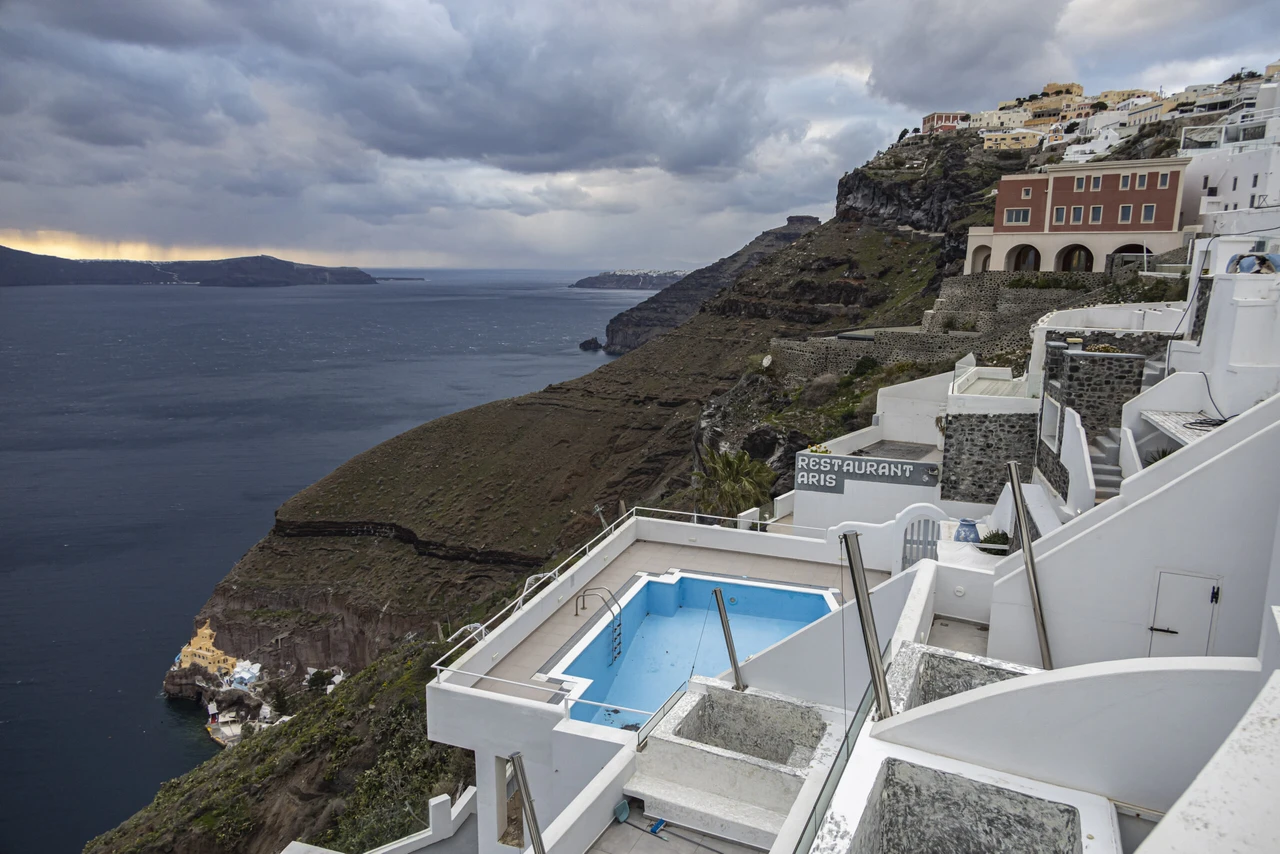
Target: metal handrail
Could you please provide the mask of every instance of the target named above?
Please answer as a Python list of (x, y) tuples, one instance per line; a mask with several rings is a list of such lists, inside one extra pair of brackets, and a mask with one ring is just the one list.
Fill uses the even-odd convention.
[(642, 750), (647, 743), (648, 737), (656, 726), (687, 692), (687, 681), (680, 685), (637, 732), (637, 750)]
[(1042, 662), (1042, 668), (1052, 671), (1053, 667), (1046, 626), (1040, 597), (1027, 510), (1022, 490), (1017, 461), (1009, 461), (1007, 464), (1019, 531), (1019, 537)]
[(858, 541), (859, 533), (848, 532), (841, 535), (853, 580), (856, 605), (858, 610), (871, 679), (871, 684), (874, 689), (877, 711), (880, 720), (885, 720), (893, 715), (882, 654), (870, 599), (869, 587)]
[(517, 750), (508, 757), (511, 763), (517, 783), (527, 824), (530, 830), (532, 846), (535, 854), (546, 854), (540, 829), (534, 809), (534, 802), (525, 771), (522, 754)]
[(722, 588), (716, 586), (713, 591), (721, 623), (729, 658), (734, 676), (734, 689), (738, 691), (745, 691), (747, 687), (742, 675), (731, 631), (723, 594)]
[[(597, 586), (583, 588), (575, 597), (575, 617), (579, 616), (578, 603), (581, 599), (585, 610), (585, 598), (589, 594), (598, 596), (610, 611), (610, 615), (613, 616), (612, 607), (617, 607), (618, 611), (616, 617), (621, 617), (622, 613), (622, 606), (618, 602), (612, 591), (605, 587)], [(604, 595), (597, 591), (604, 591)]]

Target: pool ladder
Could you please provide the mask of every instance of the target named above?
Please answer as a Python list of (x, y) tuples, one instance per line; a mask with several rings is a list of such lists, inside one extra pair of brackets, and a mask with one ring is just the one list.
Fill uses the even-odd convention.
[[(585, 609), (587, 595), (593, 595), (599, 597), (608, 609), (613, 618), (611, 626), (611, 658), (609, 666), (616, 662), (621, 655), (622, 649), (622, 608), (610, 590), (604, 587), (588, 587), (579, 592), (575, 598), (575, 617), (579, 616), (580, 608)], [(613, 608), (617, 608), (616, 615)]]

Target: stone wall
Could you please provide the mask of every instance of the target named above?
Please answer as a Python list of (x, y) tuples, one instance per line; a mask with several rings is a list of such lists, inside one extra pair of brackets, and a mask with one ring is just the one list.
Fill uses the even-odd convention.
[(1205, 276), (1198, 281), (1194, 304), (1194, 313), (1191, 336), (1196, 342), (1200, 342), (1204, 327), (1213, 286), (1213, 279)]
[[(1042, 440), (1037, 440), (1036, 466), (1048, 482), (1064, 501), (1068, 494), (1070, 482), (1069, 472), (1062, 463), (1058, 453), (1054, 451)], [(1058, 443), (1061, 448), (1061, 432), (1062, 428), (1060, 422)]]
[(1139, 354), (1149, 358), (1161, 358), (1165, 357), (1168, 341), (1175, 337), (1168, 333), (1135, 331), (1114, 333), (1097, 331), (1087, 332), (1048, 330), (1045, 336), (1046, 342), (1065, 342), (1068, 337), (1082, 339), (1082, 347), (1086, 350), (1092, 345), (1104, 344), (1112, 346), (1127, 354)]
[(1064, 408), (1069, 407), (1077, 412), (1089, 440), (1106, 433), (1108, 428), (1120, 426), (1123, 404), (1141, 392), (1145, 359), (1143, 355), (1127, 354), (1095, 353), (1069, 349), (1062, 353), (1063, 361), (1059, 379), (1046, 383), (1045, 393), (1056, 398)]
[[(1086, 304), (1090, 291), (1064, 288), (1005, 288), (1005, 282), (1034, 275), (999, 271), (945, 279), (933, 309), (924, 313), (920, 332), (883, 331), (865, 330), (870, 339), (773, 339), (770, 350), (780, 373), (794, 380), (805, 380), (823, 373), (843, 374), (853, 368), (859, 358), (870, 355), (883, 364), (904, 361), (928, 363), (954, 361), (971, 352), (986, 357), (1029, 347), (1031, 324), (1050, 311)], [(1099, 287), (1108, 280), (1104, 274), (1084, 273), (1053, 274), (1063, 282), (1078, 282)]]
[(1007, 461), (1018, 461), (1024, 482), (1030, 482), (1036, 447), (1037, 417), (1031, 413), (1017, 414), (952, 414), (947, 417), (941, 479), (941, 499), (995, 504), (1007, 480)]

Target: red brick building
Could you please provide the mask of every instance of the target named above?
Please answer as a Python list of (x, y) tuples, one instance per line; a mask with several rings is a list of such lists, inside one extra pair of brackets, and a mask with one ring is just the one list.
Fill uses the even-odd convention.
[(965, 273), (989, 270), (1052, 271), (1102, 271), (1106, 256), (1116, 252), (1158, 254), (1182, 245), (1183, 174), (1189, 158), (1051, 165), (1042, 172), (1005, 176), (998, 186), (994, 226), (970, 228)]
[(957, 112), (933, 112), (923, 117), (921, 124), (921, 133), (926, 134), (941, 131), (955, 130), (958, 124), (963, 121), (967, 121), (970, 114), (964, 110)]

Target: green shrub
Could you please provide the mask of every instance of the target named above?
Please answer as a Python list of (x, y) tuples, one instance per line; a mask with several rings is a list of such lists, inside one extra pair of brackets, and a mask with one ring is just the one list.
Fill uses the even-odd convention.
[[(981, 538), (981, 544), (1009, 546), (1011, 540), (1009, 534), (1006, 532), (998, 530), (991, 530)], [(1002, 556), (1008, 553), (1009, 549), (996, 549), (984, 548), (980, 545), (977, 547), (982, 551), (989, 554)]]

